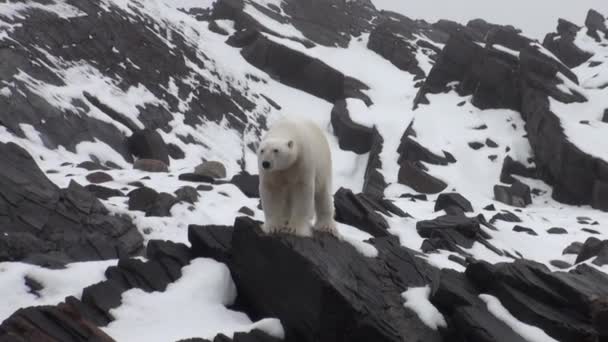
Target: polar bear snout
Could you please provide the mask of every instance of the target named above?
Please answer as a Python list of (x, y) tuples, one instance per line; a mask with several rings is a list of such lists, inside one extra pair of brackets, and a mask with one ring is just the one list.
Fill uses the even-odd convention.
[(268, 169), (269, 169), (271, 165), (269, 161), (263, 161), (262, 163), (262, 167), (267, 170)]

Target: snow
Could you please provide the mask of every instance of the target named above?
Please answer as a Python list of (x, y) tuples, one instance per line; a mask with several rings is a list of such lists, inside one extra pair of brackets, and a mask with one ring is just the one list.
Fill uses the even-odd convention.
[(261, 329), (279, 338), (283, 338), (284, 334), (281, 324), (277, 319), (267, 319), (254, 324), (245, 314), (225, 308), (233, 303), (236, 297), (236, 288), (230, 276), (230, 272), (225, 265), (210, 259), (198, 258), (182, 269), (182, 278), (170, 284), (164, 292), (147, 293), (140, 289), (133, 289), (122, 293), (122, 305), (109, 311), (116, 319), (103, 329), (108, 334), (118, 341), (146, 341), (155, 342), (173, 341), (194, 337), (211, 338), (220, 333), (232, 337), (233, 333), (241, 331), (247, 332), (255, 328)]
[(498, 44), (494, 44), (492, 47), (497, 50), (504, 52), (514, 57), (519, 58), (519, 52), (515, 50), (509, 48)]
[[(70, 296), (80, 297), (83, 288), (101, 281), (105, 279), (104, 273), (106, 268), (116, 264), (115, 260), (106, 261), (84, 262), (68, 264), (65, 269), (54, 270), (18, 262), (0, 262), (0, 298), (2, 298), (2, 305), (0, 305), (0, 322), (7, 318), (19, 308), (42, 305), (54, 305), (64, 301), (65, 297)], [(25, 277), (29, 277), (42, 285), (43, 289), (39, 291), (40, 297), (28, 292), (29, 288), (25, 284)]]
[(429, 286), (413, 288), (410, 288), (401, 295), (406, 301), (403, 305), (416, 313), (424, 324), (436, 331), (438, 327), (447, 327), (447, 324), (443, 316), (433, 304), (429, 301), (429, 297), (431, 290)]
[(503, 322), (526, 340), (530, 342), (558, 342), (548, 335), (541, 329), (524, 323), (515, 318), (500, 302), (496, 297), (485, 294), (480, 294), (479, 297), (487, 304), (488, 311)]

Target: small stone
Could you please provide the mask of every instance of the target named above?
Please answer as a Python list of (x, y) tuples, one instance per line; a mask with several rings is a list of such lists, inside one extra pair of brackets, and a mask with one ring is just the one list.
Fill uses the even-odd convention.
[(213, 187), (209, 185), (203, 184), (199, 185), (195, 188), (199, 191), (203, 191), (205, 192), (213, 190)]
[(552, 260), (551, 259), (550, 264), (557, 268), (562, 269), (566, 269), (571, 267), (572, 265), (569, 263), (565, 261), (559, 260)]
[(565, 229), (560, 227), (554, 227), (547, 230), (547, 233), (552, 234), (566, 234), (569, 232)]
[(478, 150), (485, 146), (483, 143), (479, 142), (469, 142), (468, 144), (470, 148), (472, 148), (474, 150)]
[(499, 146), (498, 144), (489, 138), (487, 138), (485, 144), (486, 142), (486, 145), (490, 148), (498, 148)]
[(600, 233), (599, 231), (588, 228), (582, 228), (581, 230), (591, 234), (599, 235)]
[(536, 236), (538, 235), (534, 230), (530, 228), (517, 225), (513, 228), (513, 231), (518, 232), (524, 232), (530, 235)]

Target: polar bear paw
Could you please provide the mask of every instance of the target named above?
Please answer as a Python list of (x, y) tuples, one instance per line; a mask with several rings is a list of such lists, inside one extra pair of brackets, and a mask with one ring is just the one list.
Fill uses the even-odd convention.
[(316, 231), (323, 233), (331, 234), (332, 235), (338, 237), (339, 235), (336, 227), (336, 223), (332, 220), (328, 221), (321, 221), (316, 223), (314, 227)]
[(266, 233), (268, 234), (272, 234), (281, 232), (284, 228), (282, 225), (271, 222), (267, 222), (262, 226), (262, 230)]

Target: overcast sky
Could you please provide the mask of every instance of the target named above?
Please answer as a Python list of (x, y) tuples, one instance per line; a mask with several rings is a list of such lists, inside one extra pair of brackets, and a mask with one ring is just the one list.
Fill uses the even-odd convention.
[(555, 31), (558, 17), (572, 21), (578, 25), (583, 25), (588, 9), (593, 8), (608, 17), (608, 0), (372, 0), (376, 7), (401, 13), (413, 19), (424, 19), (431, 22), (435, 22), (439, 19), (449, 19), (464, 23), (471, 19), (480, 18), (498, 24), (511, 24), (521, 29), (531, 38), (543, 39), (546, 33)]

